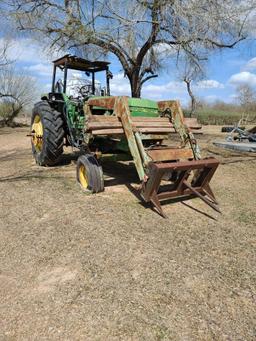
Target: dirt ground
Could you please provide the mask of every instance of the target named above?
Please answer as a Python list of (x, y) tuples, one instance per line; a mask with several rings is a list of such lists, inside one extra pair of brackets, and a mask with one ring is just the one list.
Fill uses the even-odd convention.
[(256, 340), (256, 262), (255, 251), (256, 199), (256, 156), (252, 154), (241, 154), (218, 149), (210, 143), (217, 138), (223, 138), (218, 127), (214, 129), (207, 127), (204, 135), (199, 137), (204, 153), (218, 157), (222, 161), (212, 182), (212, 187), (220, 203), (222, 215), (218, 214), (198, 199), (171, 202), (163, 207), (169, 219), (163, 219), (148, 206), (142, 205), (129, 186), (137, 181), (133, 166), (106, 164), (106, 189), (104, 193), (91, 196), (82, 192), (76, 182), (74, 154), (65, 155), (60, 166), (46, 168), (36, 166), (31, 156), (28, 128), (0, 129), (0, 340), (86, 340), (90, 341), (121, 340), (129, 341), (174, 340), (190, 341), (197, 340)]

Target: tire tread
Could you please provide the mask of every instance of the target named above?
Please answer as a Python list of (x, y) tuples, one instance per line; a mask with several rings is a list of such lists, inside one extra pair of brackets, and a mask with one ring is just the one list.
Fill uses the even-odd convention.
[(57, 163), (60, 157), (63, 152), (64, 138), (64, 125), (61, 113), (51, 108), (47, 101), (41, 101), (35, 104), (32, 115), (31, 126), (32, 126), (35, 115), (39, 115), (41, 119), (43, 126), (44, 133), (43, 142), (43, 150), (38, 154), (32, 144), (32, 150), (37, 163), (43, 166), (51, 166)]

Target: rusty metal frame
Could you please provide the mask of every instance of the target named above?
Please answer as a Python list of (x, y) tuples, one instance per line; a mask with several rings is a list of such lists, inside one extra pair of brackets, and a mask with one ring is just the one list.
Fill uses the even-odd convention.
[(135, 136), (132, 125), (132, 121), (127, 97), (118, 97), (116, 100), (114, 107), (114, 112), (121, 120), (127, 140), (131, 154), (133, 157), (134, 161), (140, 180), (143, 180), (145, 176), (145, 171), (143, 165), (144, 164), (146, 160), (143, 160), (144, 155), (140, 145), (141, 139), (140, 141), (139, 136)]
[(181, 146), (184, 146), (189, 143), (194, 155), (195, 160), (196, 159), (201, 159), (200, 150), (196, 140), (192, 132), (189, 128), (185, 122), (185, 119), (182, 111), (181, 106), (179, 101), (170, 101), (166, 100), (168, 101), (159, 101), (158, 103), (158, 107), (161, 112), (161, 115), (166, 116), (168, 116), (173, 125), (176, 132), (180, 135), (181, 141)]
[[(151, 202), (162, 216), (166, 217), (162, 209), (160, 201), (177, 197), (193, 195), (198, 197), (215, 210), (220, 212), (214, 195), (210, 187), (209, 183), (215, 172), (219, 164), (218, 160), (214, 158), (207, 158), (209, 159), (167, 163), (151, 163), (149, 166), (149, 179), (142, 184), (141, 195), (146, 202)], [(176, 172), (177, 177), (169, 186), (168, 191), (161, 192), (161, 182), (167, 172), (170, 176), (170, 172)], [(192, 179), (188, 180), (191, 175)], [(163, 185), (166, 186), (166, 181)]]
[[(210, 187), (209, 183), (218, 166), (219, 162), (214, 158), (200, 159), (197, 143), (190, 129), (186, 124), (181, 107), (178, 101), (164, 101), (158, 102), (159, 113), (159, 117), (155, 118), (132, 117), (128, 102), (128, 97), (124, 96), (122, 97), (94, 98), (89, 99), (84, 109), (88, 115), (87, 125), (86, 130), (93, 135), (111, 135), (115, 134), (120, 135), (125, 135), (139, 177), (142, 182), (140, 192), (143, 199), (147, 202), (151, 202), (162, 216), (166, 217), (161, 206), (161, 200), (177, 197), (181, 197), (190, 195), (198, 197), (215, 210), (219, 212), (216, 200)], [(158, 145), (148, 148), (143, 145), (143, 140), (148, 136), (169, 137), (169, 128), (174, 129), (180, 135), (181, 143), (177, 148)], [(93, 106), (104, 108), (108, 110), (112, 110), (112, 116), (104, 116), (104, 119), (96, 117), (92, 113)], [(170, 177), (171, 174), (176, 174), (176, 178)], [(169, 181), (163, 180), (169, 176)]]

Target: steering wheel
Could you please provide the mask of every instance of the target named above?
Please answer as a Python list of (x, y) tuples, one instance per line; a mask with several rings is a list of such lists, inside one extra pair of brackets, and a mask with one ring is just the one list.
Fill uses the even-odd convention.
[(88, 84), (81, 86), (79, 90), (79, 91), (83, 97), (85, 97), (91, 94), (92, 94), (92, 86), (91, 84)]

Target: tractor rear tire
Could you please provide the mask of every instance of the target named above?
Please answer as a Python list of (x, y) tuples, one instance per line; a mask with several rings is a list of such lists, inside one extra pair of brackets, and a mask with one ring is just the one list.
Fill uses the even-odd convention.
[(85, 154), (85, 155), (80, 156), (77, 161), (77, 180), (81, 187), (85, 192), (94, 193), (98, 193), (104, 191), (104, 183), (102, 167), (99, 165), (97, 160), (93, 155), (89, 154)]
[(63, 152), (64, 138), (64, 124), (61, 113), (51, 108), (47, 101), (42, 101), (35, 104), (32, 114), (31, 122), (32, 144), (32, 152), (37, 164), (44, 166), (50, 166), (54, 165), (58, 162), (59, 158)]

